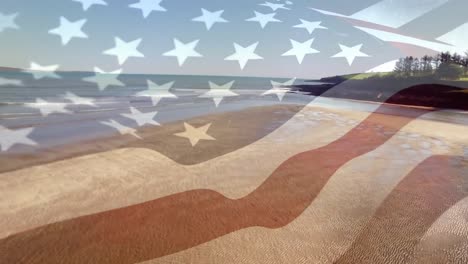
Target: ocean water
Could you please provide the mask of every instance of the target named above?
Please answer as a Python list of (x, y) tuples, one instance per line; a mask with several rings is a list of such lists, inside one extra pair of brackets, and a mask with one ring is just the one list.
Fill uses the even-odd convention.
[[(233, 81), (232, 91), (240, 95), (260, 96), (266, 91), (272, 88), (271, 81), (285, 82), (289, 79), (277, 78), (208, 76), (158, 75), (134, 74), (122, 74), (118, 75), (102, 74), (98, 78), (116, 78), (125, 86), (110, 86), (103, 90), (99, 89), (96, 83), (82, 80), (87, 77), (92, 77), (96, 74), (89, 72), (67, 72), (55, 73), (61, 78), (49, 78), (35, 79), (32, 73), (25, 72), (0, 72), (0, 118), (15, 115), (28, 115), (36, 111), (26, 106), (35, 103), (38, 98), (48, 102), (44, 104), (69, 103), (64, 97), (67, 93), (72, 93), (78, 96), (94, 99), (102, 107), (93, 111), (103, 111), (120, 107), (128, 109), (128, 103), (137, 106), (146, 103), (149, 99), (145, 97), (136, 96), (138, 92), (144, 91), (148, 89), (147, 81), (149, 80), (159, 85), (171, 82), (175, 83), (169, 91), (176, 95), (179, 99), (188, 103), (193, 102), (197, 97), (210, 89), (209, 82), (221, 85)], [(167, 100), (162, 100), (161, 104), (168, 103)], [(296, 80), (297, 84), (304, 80)]]
[[(136, 93), (147, 89), (147, 80), (160, 84), (175, 81), (172, 90), (184, 92), (196, 90), (209, 90), (208, 82), (210, 81), (219, 85), (234, 81), (233, 90), (264, 90), (271, 89), (271, 80), (279, 82), (284, 82), (289, 79), (276, 78), (240, 77), (208, 76), (161, 75), (127, 74), (114, 75), (106, 74), (100, 75), (99, 78), (116, 78), (126, 86), (110, 86), (101, 92), (95, 83), (84, 81), (83, 78), (94, 76), (94, 73), (78, 72), (72, 72), (56, 73), (61, 79), (50, 78), (34, 79), (32, 74), (25, 72), (0, 72), (0, 76), (4, 81), (8, 79), (7, 83), (0, 82), (0, 104), (9, 104), (34, 102), (36, 98), (55, 98), (67, 92), (71, 92), (84, 97), (100, 98), (111, 97), (131, 97)], [(20, 81), (21, 85), (8, 84), (8, 81), (16, 82)]]

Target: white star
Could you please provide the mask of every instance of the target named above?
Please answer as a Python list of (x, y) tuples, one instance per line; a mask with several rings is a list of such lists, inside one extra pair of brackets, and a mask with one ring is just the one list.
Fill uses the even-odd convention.
[(195, 51), (195, 49), (199, 41), (200, 40), (195, 40), (186, 44), (182, 43), (178, 39), (174, 39), (174, 42), (175, 48), (163, 54), (163, 56), (172, 56), (177, 57), (178, 62), (179, 66), (182, 66), (188, 57), (203, 57), (202, 55)]
[(275, 13), (271, 13), (265, 14), (254, 11), (255, 15), (255, 17), (250, 18), (245, 21), (248, 21), (259, 22), (259, 23), (262, 29), (263, 28), (270, 22), (283, 22), (273, 17), (277, 14)]
[(76, 105), (81, 105), (96, 106), (95, 101), (95, 100), (91, 98), (81, 97), (73, 93), (69, 92), (67, 92), (63, 98), (71, 102)]
[(51, 78), (60, 79), (61, 77), (54, 72), (58, 69), (59, 65), (56, 65), (42, 66), (34, 62), (31, 62), (30, 67), (26, 72), (33, 74), (34, 79), (39, 80), (37, 79), (47, 78)]
[(339, 44), (341, 50), (342, 51), (332, 56), (333, 58), (342, 57), (346, 58), (347, 61), (350, 66), (351, 66), (353, 62), (356, 57), (370, 57), (370, 56), (360, 51), (361, 48), (363, 44), (360, 44), (352, 47), (348, 47), (344, 45)]
[(269, 2), (266, 2), (262, 4), (258, 4), (264, 6), (269, 7), (274, 11), (278, 10), (279, 9), (291, 10), (288, 8), (284, 6), (286, 5), (282, 4), (277, 4)]
[(121, 124), (116, 121), (111, 119), (112, 120), (106, 121), (101, 121), (100, 123), (111, 127), (115, 129), (122, 135), (129, 134), (137, 138), (142, 139), (139, 135), (136, 134), (137, 130), (133, 128), (129, 127), (126, 126)]
[(291, 90), (291, 89), (287, 87), (293, 85), (296, 79), (297, 78), (294, 78), (292, 79), (282, 83), (274, 81), (271, 81), (271, 84), (273, 88), (267, 91), (262, 94), (263, 95), (275, 94), (278, 97), (279, 101), (282, 101), (286, 93)]
[(209, 83), (210, 89), (211, 90), (198, 97), (203, 98), (212, 98), (217, 108), (223, 99), (225, 97), (239, 96), (238, 95), (238, 94), (231, 91), (232, 86), (234, 83), (234, 81), (229, 82), (223, 85), (218, 85), (210, 81)]
[(262, 59), (264, 58), (260, 56), (255, 53), (255, 50), (258, 44), (258, 42), (255, 43), (247, 47), (243, 47), (236, 43), (234, 43), (235, 53), (225, 58), (225, 60), (237, 60), (239, 63), (241, 69), (243, 69), (249, 60), (257, 60)]
[(2, 151), (6, 151), (16, 144), (33, 145), (37, 145), (37, 143), (28, 137), (32, 132), (35, 128), (26, 128), (15, 130), (11, 130), (7, 128), (0, 125), (0, 150)]
[(307, 54), (319, 53), (320, 52), (312, 48), (311, 47), (312, 44), (314, 40), (313, 38), (303, 42), (298, 42), (294, 40), (290, 39), (290, 41), (292, 45), (292, 49), (291, 49), (283, 54), (281, 55), (284, 56), (296, 56), (297, 59), (299, 64), (301, 64), (304, 58)]
[(71, 113), (70, 111), (65, 109), (66, 108), (68, 104), (64, 103), (54, 102), (48, 102), (40, 98), (37, 98), (35, 103), (30, 103), (26, 104), (26, 106), (32, 108), (39, 109), (39, 110), (43, 116), (47, 116), (54, 113)]
[(192, 21), (203, 22), (205, 23), (207, 30), (210, 30), (213, 25), (217, 22), (224, 23), (225, 23), (229, 22), (220, 16), (223, 14), (224, 10), (222, 10), (211, 12), (207, 10), (202, 8), (202, 15), (193, 19), (192, 20)]
[(168, 91), (173, 86), (174, 82), (174, 81), (159, 85), (149, 80), (147, 82), (148, 85), (148, 89), (137, 93), (136, 96), (149, 97), (151, 98), (153, 105), (153, 106), (157, 105), (162, 98), (177, 98), (177, 96)]
[(109, 72), (105, 72), (96, 66), (94, 69), (95, 75), (96, 76), (87, 77), (83, 78), (83, 81), (88, 82), (93, 82), (97, 84), (100, 91), (104, 91), (107, 87), (112, 86), (124, 86), (124, 83), (123, 83), (117, 79), (122, 70), (120, 69), (115, 71)]
[(156, 116), (158, 112), (157, 111), (145, 113), (141, 112), (137, 109), (133, 107), (130, 108), (131, 114), (120, 114), (125, 117), (133, 120), (140, 126), (146, 125), (146, 124), (159, 126), (160, 125), (158, 122), (154, 121), (154, 117)]
[(140, 2), (129, 5), (129, 7), (134, 8), (136, 8), (141, 10), (144, 18), (147, 18), (151, 12), (156, 11), (161, 11), (163, 12), (167, 10), (160, 5), (160, 2), (161, 4), (162, 0), (140, 0), (138, 1)]
[(72, 22), (71, 22), (64, 17), (60, 17), (60, 26), (56, 28), (49, 31), (50, 35), (51, 34), (59, 35), (61, 37), (62, 45), (64, 45), (68, 44), (71, 39), (74, 38), (88, 38), (88, 37), (81, 29), (84, 25), (86, 23), (86, 19), (76, 20), (78, 21)]
[(313, 22), (301, 19), (299, 20), (303, 23), (293, 26), (295, 28), (302, 28), (306, 29), (309, 34), (312, 34), (315, 29), (327, 29), (327, 28), (320, 25), (321, 23), (321, 21), (317, 21)]
[(211, 136), (207, 134), (207, 131), (211, 125), (211, 123), (208, 124), (204, 126), (197, 128), (194, 127), (189, 124), (184, 122), (185, 131), (180, 133), (175, 134), (176, 136), (185, 138), (189, 139), (190, 142), (193, 148), (200, 140), (217, 140)]
[(81, 3), (82, 6), (84, 11), (88, 10), (92, 5), (102, 5), (107, 6), (107, 3), (105, 1), (101, 0), (71, 0), (75, 2)]
[(1, 13), (0, 14), (0, 33), (4, 31), (6, 29), (17, 29), (19, 28), (17, 24), (16, 25), (15, 20), (18, 15), (18, 13), (11, 14), (9, 15), (5, 15)]
[(141, 38), (129, 42), (125, 42), (119, 38), (117, 36), (115, 39), (115, 47), (111, 49), (105, 51), (102, 53), (109, 55), (113, 55), (117, 56), (119, 64), (121, 65), (130, 57), (144, 57), (144, 55), (137, 50), (138, 47), (142, 40)]

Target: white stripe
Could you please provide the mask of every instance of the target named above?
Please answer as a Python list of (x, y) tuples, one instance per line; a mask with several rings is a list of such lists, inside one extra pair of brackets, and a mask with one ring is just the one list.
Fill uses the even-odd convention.
[(468, 37), (468, 23), (466, 23), (445, 34), (436, 39), (445, 42), (451, 44), (457, 48), (459, 50), (465, 50), (467, 49)]
[(456, 47), (451, 45), (440, 43), (430, 41), (398, 34), (396, 33), (379, 30), (363, 27), (356, 27), (356, 28), (365, 32), (381, 40), (385, 41), (409, 44), (429, 49), (440, 52), (444, 52), (446, 51), (462, 53), (465, 49), (461, 47)]
[[(415, 250), (414, 260), (410, 263), (418, 264), (433, 263), (467, 263), (468, 259), (468, 244), (466, 240), (468, 237), (468, 213), (468, 198), (465, 198), (443, 213), (432, 225), (421, 240)], [(433, 258), (437, 255), (437, 259)]]
[(391, 72), (395, 69), (396, 63), (399, 61), (397, 60), (392, 60), (377, 66), (365, 72), (370, 73), (378, 73), (387, 72)]
[(440, 6), (448, 2), (448, 0), (421, 0), (417, 1), (407, 0), (383, 0), (352, 15), (351, 18), (370, 22), (390, 27), (397, 28), (402, 26)]
[(326, 15), (349, 18), (386, 26), (396, 28), (400, 27), (435, 9), (448, 2), (448, 0), (425, 0), (421, 1), (397, 0), (382, 0), (382, 1), (355, 13), (350, 16), (345, 15), (329, 11), (313, 8), (310, 9)]

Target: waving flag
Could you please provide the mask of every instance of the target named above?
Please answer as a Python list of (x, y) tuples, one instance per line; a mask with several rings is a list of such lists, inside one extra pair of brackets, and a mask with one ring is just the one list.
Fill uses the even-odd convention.
[[(267, 1), (91, 0), (6, 1), (0, 7), (0, 38), (3, 52), (0, 84), (0, 263), (467, 263), (468, 129), (466, 84), (420, 78), (412, 81), (359, 80), (369, 74), (350, 76), (354, 73), (391, 71), (400, 56), (434, 54), (441, 51), (464, 53), (468, 19), (459, 11), (468, 6), (464, 1), (451, 0), (405, 1)], [(431, 26), (434, 18), (450, 18)]]

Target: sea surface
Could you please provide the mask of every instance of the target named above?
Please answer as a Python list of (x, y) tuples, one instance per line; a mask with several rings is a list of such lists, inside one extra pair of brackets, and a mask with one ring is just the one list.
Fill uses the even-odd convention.
[[(95, 73), (77, 72), (70, 72), (56, 73), (59, 78), (44, 78), (35, 80), (33, 74), (26, 72), (0, 72), (0, 118), (12, 118), (16, 116), (27, 115), (37, 112), (37, 109), (27, 107), (34, 104), (38, 98), (50, 104), (59, 103), (71, 103), (63, 98), (68, 93), (72, 93), (78, 96), (95, 99), (100, 108), (93, 111), (106, 111), (118, 108), (128, 108), (128, 104), (135, 106), (145, 106), (149, 101), (148, 97), (137, 96), (138, 93), (148, 89), (147, 80), (160, 85), (170, 82), (175, 82), (170, 91), (178, 97), (179, 101), (192, 102), (210, 89), (209, 81), (219, 85), (234, 81), (231, 91), (240, 95), (255, 96), (261, 97), (263, 93), (272, 88), (271, 81), (280, 82), (285, 82), (290, 79), (277, 78), (239, 77), (205, 76), (161, 75), (126, 74), (115, 75), (107, 74), (98, 75), (100, 79), (116, 78), (124, 84), (124, 86), (110, 86), (103, 90), (99, 89), (96, 83), (82, 80), (88, 77), (93, 77)], [(163, 105), (175, 100), (160, 100)], [(297, 79), (294, 83), (302, 83), (305, 81)], [(310, 98), (298, 102), (307, 103)], [(271, 95), (266, 98), (274, 99), (275, 95)]]

